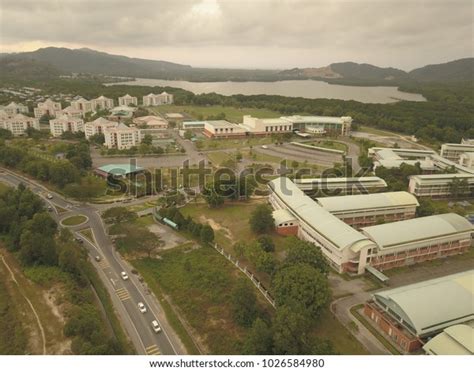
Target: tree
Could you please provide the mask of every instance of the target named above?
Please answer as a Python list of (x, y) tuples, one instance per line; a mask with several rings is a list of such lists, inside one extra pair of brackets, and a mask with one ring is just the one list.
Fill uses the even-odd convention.
[(186, 130), (184, 133), (184, 138), (188, 140), (192, 139), (193, 138), (193, 134), (190, 130)]
[(141, 141), (142, 144), (151, 145), (152, 145), (153, 137), (149, 134), (145, 134), (144, 138)]
[(214, 240), (214, 232), (212, 228), (212, 227), (207, 224), (205, 225), (203, 225), (200, 231), (200, 240), (202, 244), (209, 244), (213, 242)]
[(102, 215), (105, 221), (109, 224), (118, 224), (135, 220), (137, 218), (137, 214), (136, 213), (131, 211), (124, 207), (114, 207), (105, 211)]
[(272, 282), (277, 306), (286, 306), (296, 312), (304, 313), (310, 318), (317, 318), (330, 299), (330, 290), (327, 278), (321, 271), (306, 263), (301, 263), (284, 267), (276, 272)]
[(272, 252), (275, 250), (275, 246), (273, 241), (269, 235), (262, 235), (258, 237), (257, 240), (262, 249), (266, 252)]
[(251, 328), (245, 340), (243, 348), (243, 353), (249, 355), (269, 355), (273, 354), (273, 335), (272, 330), (267, 323), (260, 318), (257, 318), (253, 323)]
[(284, 261), (285, 265), (291, 265), (295, 264), (304, 263), (310, 265), (319, 270), (326, 275), (329, 273), (329, 267), (327, 262), (322, 253), (320, 248), (316, 246), (312, 243), (307, 241), (303, 241), (293, 236), (286, 238), (285, 247), (288, 252), (285, 262)]
[(238, 281), (231, 293), (231, 301), (233, 317), (234, 321), (238, 324), (242, 326), (247, 327), (251, 326), (255, 319), (257, 312), (255, 291), (251, 286), (246, 280), (241, 278)]
[(274, 319), (272, 328), (273, 334), (274, 354), (281, 355), (292, 355), (311, 354), (308, 338), (308, 331), (311, 327), (311, 322), (310, 318), (299, 312), (293, 310), (286, 306), (277, 306), (276, 315)]
[(214, 208), (221, 206), (224, 202), (224, 197), (223, 197), (218, 193), (214, 187), (214, 185), (208, 185), (203, 189), (202, 194), (202, 195), (206, 201), (208, 203), (209, 207)]
[(267, 204), (262, 204), (257, 206), (251, 214), (249, 222), (251, 228), (254, 233), (259, 234), (266, 233), (274, 230), (274, 219), (272, 213), (272, 209)]

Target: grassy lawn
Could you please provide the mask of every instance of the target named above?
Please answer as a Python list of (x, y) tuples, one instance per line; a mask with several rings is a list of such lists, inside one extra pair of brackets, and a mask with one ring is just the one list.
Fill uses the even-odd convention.
[(11, 189), (9, 186), (1, 182), (0, 183), (0, 196), (7, 192), (7, 191)]
[[(131, 262), (152, 287), (157, 284), (165, 295), (169, 295), (174, 305), (178, 307), (188, 323), (195, 331), (195, 335), (207, 347), (210, 354), (241, 354), (241, 345), (245, 337), (247, 330), (234, 322), (230, 305), (231, 293), (238, 280), (245, 278), (235, 267), (212, 248), (206, 247), (191, 249), (182, 246), (161, 253), (161, 259), (139, 259)], [(268, 305), (261, 301), (260, 306), (262, 311), (269, 311)], [(248, 285), (252, 285), (247, 279)]]
[(87, 229), (80, 230), (79, 233), (88, 239), (90, 242), (95, 243), (95, 240), (93, 236), (92, 230), (91, 228), (87, 228)]
[(64, 219), (60, 222), (64, 225), (67, 226), (75, 226), (84, 223), (87, 219), (87, 217), (83, 215), (76, 215)]
[(269, 136), (264, 136), (262, 137), (252, 137), (236, 139), (213, 139), (205, 138), (198, 141), (197, 147), (201, 150), (205, 151), (206, 150), (231, 149), (234, 148), (234, 149), (250, 147), (255, 147), (267, 144), (273, 143), (273, 139)]
[(370, 354), (362, 345), (335, 317), (327, 307), (318, 320), (314, 329), (314, 335), (318, 337), (330, 340), (333, 344), (337, 353), (344, 355), (365, 355)]
[(215, 116), (224, 113), (227, 120), (232, 122), (241, 123), (243, 115), (251, 115), (260, 118), (273, 118), (282, 116), (277, 112), (265, 109), (251, 108), (242, 108), (242, 109), (217, 105), (213, 106), (199, 106), (189, 105), (185, 106), (173, 105), (162, 105), (164, 106), (150, 107), (146, 107), (151, 111), (164, 114), (167, 113), (182, 113), (191, 118), (197, 120), (206, 119), (210, 116)]
[(359, 131), (378, 135), (387, 136), (396, 136), (399, 134), (392, 132), (367, 126), (359, 126)]

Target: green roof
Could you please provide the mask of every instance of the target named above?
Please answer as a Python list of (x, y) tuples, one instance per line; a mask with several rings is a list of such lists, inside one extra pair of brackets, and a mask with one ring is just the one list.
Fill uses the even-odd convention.
[(98, 170), (99, 170), (106, 173), (116, 175), (127, 175), (132, 173), (139, 172), (145, 170), (144, 168), (131, 164), (108, 164), (110, 165), (105, 165), (98, 168)]

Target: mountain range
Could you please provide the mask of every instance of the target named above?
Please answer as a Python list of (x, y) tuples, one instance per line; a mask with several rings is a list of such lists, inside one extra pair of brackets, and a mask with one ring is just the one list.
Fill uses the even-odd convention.
[(177, 80), (202, 81), (271, 81), (295, 79), (312, 79), (325, 81), (332, 83), (358, 85), (396, 85), (407, 82), (434, 82), (449, 83), (470, 81), (474, 80), (474, 58), (465, 58), (446, 63), (425, 66), (408, 72), (394, 68), (383, 68), (368, 64), (360, 64), (352, 62), (334, 63), (324, 67), (312, 68), (297, 68), (285, 70), (257, 70), (235, 69), (197, 68), (187, 65), (179, 64), (161, 60), (150, 60), (110, 54), (85, 48), (75, 49), (49, 47), (30, 52), (0, 54), (0, 69), (4, 77), (45, 78), (74, 73), (84, 73), (96, 75), (121, 76), (140, 78), (151, 78)]

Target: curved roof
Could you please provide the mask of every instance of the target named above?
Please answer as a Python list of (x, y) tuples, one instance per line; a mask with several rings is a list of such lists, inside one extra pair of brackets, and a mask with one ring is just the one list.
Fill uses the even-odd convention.
[(441, 330), (449, 326), (469, 321), (474, 319), (474, 270), (460, 273), (380, 292), (373, 294), (375, 300), (406, 323), (417, 336), (426, 336)]
[(293, 221), (296, 219), (288, 210), (284, 209), (279, 209), (272, 212), (274, 213), (272, 213), (275, 223), (275, 225), (277, 225), (291, 221)]
[(437, 355), (470, 355), (474, 354), (474, 328), (465, 324), (458, 325), (455, 325), (447, 328), (442, 332), (427, 342), (423, 347), (426, 353)]
[(318, 198), (316, 199), (317, 203), (329, 212), (335, 212), (370, 209), (409, 206), (420, 206), (416, 198), (408, 192), (401, 191), (399, 192), (392, 192), (358, 195), (353, 195), (329, 197)]
[(297, 218), (300, 219), (310, 226), (319, 234), (334, 245), (335, 249), (342, 250), (346, 248), (351, 248), (354, 244), (374, 245), (374, 243), (361, 233), (351, 227), (321, 207), (313, 200), (302, 191), (290, 180), (284, 177), (280, 177), (269, 182), (269, 186), (278, 197)]
[(428, 239), (450, 235), (458, 233), (473, 231), (473, 226), (467, 219), (457, 214), (451, 213), (423, 217), (384, 224), (361, 228), (362, 232), (378, 244), (381, 249), (391, 248), (403, 244)]

